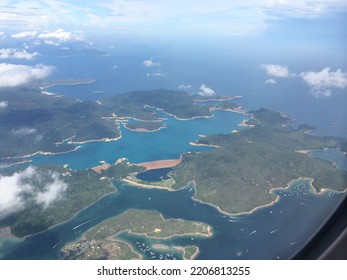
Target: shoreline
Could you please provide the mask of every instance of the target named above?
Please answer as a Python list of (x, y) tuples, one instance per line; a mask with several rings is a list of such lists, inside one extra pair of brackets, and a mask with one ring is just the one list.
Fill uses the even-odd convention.
[(220, 146), (212, 144), (202, 144), (194, 142), (189, 142), (190, 145), (194, 146), (209, 147), (220, 148)]
[(95, 78), (90, 80), (80, 80), (72, 81), (74, 80), (68, 81), (56, 81), (51, 83), (51, 84), (41, 86), (38, 88), (42, 90), (56, 86), (72, 86), (86, 84), (91, 84), (96, 82)]
[(20, 159), (29, 158), (38, 155), (55, 155), (64, 154), (68, 153), (73, 152), (81, 148), (81, 146), (77, 146), (72, 149), (72, 150), (61, 152), (54, 153), (52, 152), (47, 152), (39, 151), (32, 154), (21, 156), (11, 157), (7, 157), (1, 159)]
[(127, 126), (127, 124), (123, 124), (123, 127), (128, 130), (130, 131), (142, 133), (148, 133), (157, 132), (165, 128), (168, 128), (164, 125), (161, 126), (157, 129), (153, 130), (149, 130), (144, 128), (140, 128), (132, 129)]
[(216, 111), (223, 111), (232, 112), (245, 115), (250, 115), (249, 113), (241, 108), (241, 106), (238, 106), (240, 107), (234, 109), (230, 108), (224, 108), (214, 107), (210, 107), (209, 109), (211, 112)]
[(0, 169), (4, 169), (12, 166), (23, 164), (32, 162), (32, 160), (23, 160), (25, 161), (15, 162), (10, 164), (4, 165), (0, 165)]
[(238, 124), (239, 127), (251, 127), (249, 128), (255, 127), (255, 125), (246, 123), (250, 120), (246, 119), (244, 119), (241, 124)]
[(120, 140), (122, 138), (122, 134), (120, 132), (120, 136), (119, 136), (115, 138), (109, 138), (95, 139), (83, 141), (77, 142), (72, 141), (68, 141), (68, 144), (73, 144), (71, 145), (80, 144), (82, 145), (83, 144), (95, 142), (110, 142)]
[(295, 150), (295, 152), (301, 154), (306, 155), (310, 155), (313, 150)]
[(129, 184), (131, 186), (139, 187), (149, 189), (160, 189), (170, 191), (175, 191), (170, 188), (157, 185), (151, 185), (139, 183), (135, 182), (125, 178), (124, 178), (120, 180)]
[(220, 102), (232, 100), (235, 99), (239, 99), (243, 97), (240, 95), (236, 95), (234, 96), (221, 96), (221, 98), (214, 98), (206, 99), (202, 100), (204, 99), (200, 99), (192, 100), (195, 102), (205, 102), (216, 101), (220, 101)]
[[(184, 247), (182, 246), (174, 246), (171, 248), (178, 250), (183, 251), (183, 260), (194, 260), (200, 253), (200, 248), (198, 246), (194, 245), (188, 245)], [(186, 258), (185, 255), (187, 246), (188, 247), (194, 247), (196, 249), (195, 253), (190, 257), (192, 258)]]
[(183, 121), (187, 121), (200, 118), (211, 118), (215, 116), (213, 114), (209, 116), (196, 116), (189, 118), (182, 118), (178, 117), (175, 115), (167, 112), (163, 109), (158, 107), (147, 105), (143, 105), (149, 108), (155, 109), (166, 114), (167, 115), (173, 117), (177, 120)]
[[(166, 118), (159, 117), (156, 119), (151, 120), (139, 119), (135, 117), (129, 116), (118, 116), (114, 113), (112, 113), (112, 116), (108, 117), (100, 117), (103, 119), (111, 119), (109, 120), (115, 119), (115, 122), (126, 122), (130, 119), (135, 120), (133, 121), (146, 122), (159, 122), (167, 120)], [(142, 107), (147, 108), (145, 107), (151, 108), (153, 108), (152, 107), (148, 105), (145, 105)]]

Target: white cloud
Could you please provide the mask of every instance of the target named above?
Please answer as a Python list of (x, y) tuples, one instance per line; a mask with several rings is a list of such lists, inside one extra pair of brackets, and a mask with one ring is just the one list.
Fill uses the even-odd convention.
[(0, 49), (0, 59), (25, 59), (30, 60), (39, 55), (39, 53), (35, 52), (34, 53), (30, 53), (25, 50), (20, 51), (12, 48), (8, 48), (6, 49)]
[(324, 96), (331, 96), (332, 92), (332, 89), (336, 88), (343, 89), (347, 88), (347, 72), (342, 72), (340, 68), (335, 71), (331, 71), (329, 67), (325, 67), (322, 71), (318, 72), (312, 72), (314, 71), (307, 72), (303, 72), (299, 75), (307, 84), (311, 88), (311, 92), (315, 97)]
[(147, 73), (146, 76), (149, 77), (163, 77), (166, 75), (163, 73), (159, 72), (156, 72), (152, 73)]
[(58, 40), (59, 42), (76, 41), (82, 41), (85, 39), (84, 38), (83, 34), (78, 34), (63, 30), (64, 29), (58, 29), (58, 30), (51, 32), (45, 32), (38, 35), (38, 38), (43, 40), (47, 42), (49, 42), (53, 40)]
[(216, 95), (216, 92), (212, 89), (208, 87), (204, 84), (202, 84), (200, 88), (200, 90), (198, 94), (204, 96), (212, 96)]
[(8, 102), (6, 101), (0, 101), (0, 109), (6, 108), (8, 106)]
[(213, 1), (207, 0), (200, 0), (197, 6), (197, 1), (189, 0), (182, 1), (166, 0), (109, 0), (87, 1), (60, 1), (56, 0), (26, 1), (11, 1), (10, 5), (5, 5), (2, 0), (2, 5), (0, 11), (0, 27), (18, 26), (35, 29), (40, 28), (55, 28), (63, 25), (91, 29), (109, 28), (113, 31), (128, 32), (138, 32), (142, 34), (146, 32), (184, 32), (206, 34), (244, 34), (261, 32), (271, 27), (271, 23), (277, 20), (296, 18), (314, 18), (321, 17), (346, 10), (347, 6), (346, 0), (256, 0), (217, 0)]
[(151, 59), (149, 59), (144, 61), (143, 60), (143, 65), (147, 67), (153, 67), (160, 66), (160, 63), (155, 62)]
[(268, 75), (276, 77), (280, 77), (284, 78), (289, 77), (290, 74), (287, 66), (283, 65), (268, 64), (264, 64), (260, 66), (266, 71)]
[(192, 89), (193, 86), (191, 85), (182, 84), (178, 86), (178, 89), (183, 90), (187, 90)]
[(56, 42), (52, 40), (44, 40), (43, 42), (48, 45), (53, 46), (60, 46), (60, 43), (58, 42)]
[(36, 129), (27, 127), (22, 127), (18, 129), (12, 129), (12, 133), (17, 135), (22, 136), (28, 135), (36, 133)]
[(52, 182), (46, 185), (43, 190), (36, 193), (35, 197), (37, 204), (42, 204), (43, 208), (45, 209), (49, 207), (52, 203), (58, 200), (60, 200), (64, 197), (67, 186), (60, 178), (58, 173), (54, 172), (50, 174)]
[(263, 82), (266, 84), (277, 84), (276, 80), (272, 79), (268, 79)]
[(116, 70), (118, 67), (118, 65), (113, 65), (112, 68), (112, 70)]
[(22, 32), (11, 35), (11, 37), (15, 39), (32, 38), (36, 37), (38, 33), (37, 31), (25, 31), (23, 32)]
[[(40, 205), (44, 208), (48, 207), (55, 201), (62, 199), (67, 189), (67, 184), (61, 180), (58, 173), (50, 171), (50, 172), (41, 172), (33, 167), (29, 167), (24, 170), (19, 172), (16, 172), (9, 176), (4, 176), (0, 175), (0, 218), (8, 217), (8, 215), (16, 213), (25, 209), (28, 203), (34, 203)], [(41, 190), (40, 187), (44, 186)]]
[(0, 63), (0, 87), (13, 87), (25, 85), (33, 81), (45, 78), (52, 73), (54, 67), (40, 64), (34, 66), (24, 65), (12, 64)]

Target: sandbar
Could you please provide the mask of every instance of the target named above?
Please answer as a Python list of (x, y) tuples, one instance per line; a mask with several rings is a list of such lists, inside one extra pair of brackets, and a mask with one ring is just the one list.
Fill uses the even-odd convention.
[(123, 178), (123, 179), (120, 180), (124, 182), (125, 182), (131, 185), (140, 187), (150, 189), (163, 189), (171, 191), (173, 191), (167, 187), (165, 187), (157, 185), (152, 185), (140, 183), (127, 179)]

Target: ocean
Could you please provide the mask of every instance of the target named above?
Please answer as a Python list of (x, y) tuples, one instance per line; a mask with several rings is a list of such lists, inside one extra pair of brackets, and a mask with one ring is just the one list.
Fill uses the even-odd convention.
[[(298, 80), (279, 80), (276, 85), (265, 84), (264, 80), (268, 78), (260, 67), (261, 63), (272, 63), (269, 56), (256, 58), (254, 54), (248, 56), (239, 54), (225, 46), (220, 48), (214, 47), (209, 54), (204, 56), (201, 48), (187, 50), (181, 45), (167, 48), (156, 45), (124, 45), (113, 47), (104, 44), (105, 55), (78, 55), (59, 57), (45, 53), (40, 58), (40, 63), (54, 65), (56, 70), (51, 78), (55, 80), (79, 79), (96, 81), (89, 84), (53, 86), (45, 90), (58, 95), (64, 95), (83, 100), (98, 100), (122, 92), (162, 88), (175, 90), (184, 84), (188, 91), (197, 93), (203, 83), (223, 95), (242, 95), (235, 101), (248, 110), (264, 107), (282, 112), (295, 119), (291, 124), (295, 126), (306, 123), (317, 127), (316, 134), (347, 137), (346, 111), (347, 95), (339, 92), (329, 98), (316, 98), (311, 95), (308, 87)], [(292, 257), (324, 223), (346, 195), (333, 192), (318, 195), (313, 192), (307, 180), (300, 180), (285, 190), (276, 190), (281, 199), (273, 205), (256, 210), (252, 213), (234, 216), (225, 215), (212, 206), (196, 201), (192, 198), (195, 190), (190, 186), (178, 191), (170, 192), (163, 190), (132, 187), (116, 181), (117, 191), (106, 196), (88, 207), (69, 220), (17, 243), (5, 240), (0, 243), (0, 259), (57, 259), (61, 257), (60, 249), (66, 244), (77, 239), (87, 230), (108, 218), (118, 215), (131, 208), (157, 210), (167, 218), (176, 218), (203, 222), (212, 226), (214, 235), (210, 238), (177, 237), (161, 242), (166, 245), (197, 245), (201, 251), (197, 259), (286, 259)], [(140, 133), (122, 129), (122, 139), (117, 141), (86, 143), (78, 150), (72, 153), (48, 156), (33, 156), (30, 164), (37, 165), (49, 163), (67, 165), (76, 170), (98, 166), (102, 160), (112, 164), (118, 159), (124, 157), (135, 163), (157, 160), (179, 158), (182, 153), (207, 151), (212, 148), (192, 146), (188, 143), (198, 139), (200, 134), (230, 133), (234, 129), (245, 129), (238, 126), (246, 116), (232, 112), (216, 111), (213, 118), (205, 118), (183, 121), (165, 115), (167, 128), (154, 133)], [(139, 243), (150, 247), (156, 258), (160, 258), (162, 251), (151, 247), (160, 241), (126, 233), (118, 237), (129, 243), (140, 253)], [(343, 154), (333, 151), (328, 154), (321, 152), (313, 155), (345, 164)], [(142, 62), (150, 58), (158, 66), (146, 67)], [(295, 67), (298, 72), (306, 66), (301, 63)], [(171, 258), (182, 258), (176, 252), (172, 252)], [(159, 175), (146, 173), (147, 180)], [(148, 259), (154, 256), (144, 254), (143, 257)]]

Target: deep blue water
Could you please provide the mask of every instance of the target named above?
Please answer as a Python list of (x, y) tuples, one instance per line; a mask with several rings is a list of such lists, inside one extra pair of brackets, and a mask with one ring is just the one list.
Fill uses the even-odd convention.
[(168, 179), (167, 173), (171, 171), (173, 169), (171, 168), (160, 168), (162, 169), (149, 170), (138, 174), (136, 177), (141, 180), (148, 181), (159, 181)]
[[(321, 135), (333, 135), (347, 137), (347, 113), (345, 109), (347, 104), (347, 90), (334, 89), (332, 96), (328, 98), (311, 96), (310, 88), (299, 78), (291, 78), (287, 79), (275, 78), (278, 84), (274, 85), (263, 83), (266, 79), (270, 78), (261, 67), (261, 64), (272, 64), (288, 65), (290, 71), (296, 74), (307, 71), (320, 71), (325, 67), (330, 66), (333, 71), (340, 68), (345, 72), (346, 60), (343, 54), (330, 54), (326, 62), (324, 50), (317, 50), (309, 56), (297, 53), (293, 54), (280, 55), (274, 52), (254, 51), (235, 45), (235, 41), (228, 44), (210, 45), (206, 49), (197, 44), (159, 44), (154, 42), (140, 47), (134, 45), (130, 42), (120, 47), (118, 41), (115, 48), (110, 48), (111, 43), (105, 44), (99, 47), (109, 55), (103, 56), (88, 56), (82, 55), (61, 57), (45, 54), (40, 57), (40, 63), (57, 66), (52, 79), (96, 79), (95, 83), (75, 86), (56, 86), (46, 90), (59, 94), (63, 94), (83, 100), (98, 100), (121, 92), (161, 88), (172, 89), (176, 90), (182, 84), (192, 86), (186, 91), (197, 93), (201, 85), (205, 84), (220, 94), (229, 95), (240, 95), (244, 96), (238, 102), (247, 109), (258, 109), (262, 107), (270, 108), (284, 113), (297, 119), (294, 125), (307, 123), (317, 127), (317, 133)], [(149, 58), (161, 66), (146, 67), (141, 63)], [(164, 76), (146, 76), (154, 73), (162, 73)]]

